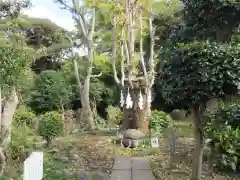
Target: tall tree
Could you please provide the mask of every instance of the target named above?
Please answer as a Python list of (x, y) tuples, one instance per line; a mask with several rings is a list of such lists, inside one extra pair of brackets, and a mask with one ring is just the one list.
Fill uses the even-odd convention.
[[(114, 1), (113, 5), (112, 22), (113, 29), (112, 30), (113, 41), (112, 54), (112, 65), (114, 77), (116, 82), (122, 90), (124, 98), (121, 104), (124, 108), (124, 120), (121, 128), (122, 130), (130, 128), (135, 129), (139, 129), (145, 133), (148, 133), (148, 118), (150, 114), (151, 100), (151, 89), (154, 82), (155, 71), (154, 46), (154, 29), (152, 24), (153, 18), (153, 2), (135, 1), (131, 0), (129, 1)], [(144, 59), (143, 40), (146, 31), (146, 27), (148, 27), (148, 32), (150, 39), (150, 53), (148, 61)], [(116, 63), (118, 55), (120, 56), (121, 72), (120, 79), (117, 73)], [(129, 97), (132, 99), (128, 102)], [(143, 19), (144, 15), (146, 19)], [(117, 51), (118, 48), (121, 51)]]
[[(72, 47), (72, 52), (74, 67), (75, 76), (76, 78), (79, 91), (79, 95), (81, 100), (82, 107), (81, 112), (83, 119), (88, 123), (88, 129), (92, 130), (96, 128), (93, 118), (90, 101), (90, 92), (89, 94), (90, 86), (90, 82), (92, 77), (97, 77), (100, 75), (92, 75), (93, 70), (94, 54), (94, 40), (96, 20), (96, 9), (97, 5), (95, 0), (90, 1), (85, 3), (79, 0), (72, 0), (70, 4), (62, 0), (56, 0), (62, 7), (70, 11), (76, 23), (77, 33), (73, 41), (74, 37), (70, 37), (68, 38), (71, 43)], [(88, 65), (86, 69), (86, 75), (83, 81), (81, 81), (78, 69), (79, 64), (78, 63), (79, 56), (74, 52), (74, 46), (79, 48), (83, 47), (87, 49), (87, 58)]]

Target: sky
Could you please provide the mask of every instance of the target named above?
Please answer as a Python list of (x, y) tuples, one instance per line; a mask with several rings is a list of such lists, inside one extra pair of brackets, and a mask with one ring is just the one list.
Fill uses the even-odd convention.
[(53, 0), (31, 0), (32, 3), (32, 7), (28, 9), (23, 11), (23, 13), (27, 15), (32, 17), (48, 19), (67, 30), (73, 30), (74, 28), (73, 19), (72, 21), (71, 13), (65, 10), (63, 10), (59, 8), (59, 4), (54, 3)]
[[(31, 17), (47, 19), (51, 20), (51, 21), (69, 31), (74, 30), (74, 24), (73, 22), (71, 13), (65, 10), (60, 9), (60, 8), (59, 4), (54, 3), (53, 0), (31, 0), (32, 4), (32, 7), (28, 9), (23, 11), (23, 13)], [(87, 55), (87, 49), (80, 48), (78, 49), (74, 48), (75, 53), (77, 53), (81, 56), (83, 56)]]

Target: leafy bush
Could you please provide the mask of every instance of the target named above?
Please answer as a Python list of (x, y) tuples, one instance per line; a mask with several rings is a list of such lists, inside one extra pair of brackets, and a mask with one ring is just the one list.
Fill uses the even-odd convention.
[(96, 125), (97, 125), (98, 129), (100, 126), (100, 128), (104, 128), (106, 125), (106, 123), (104, 119), (97, 114), (97, 115), (94, 116), (94, 120)]
[(122, 123), (123, 119), (123, 113), (120, 108), (116, 107), (110, 105), (109, 107), (108, 105), (107, 112), (108, 116), (107, 121), (108, 121), (108, 125), (120, 125)]
[(40, 117), (39, 126), (39, 133), (43, 138), (47, 140), (48, 143), (50, 143), (53, 138), (62, 134), (63, 130), (63, 124), (61, 116), (61, 114), (55, 111), (51, 111), (46, 113)]
[(240, 145), (239, 141), (240, 135), (240, 104), (231, 104), (233, 105), (224, 106), (220, 108), (213, 114), (209, 113), (206, 117), (209, 123), (206, 129), (207, 140), (208, 144), (211, 148), (213, 157), (214, 158), (216, 167), (222, 169), (226, 170), (231, 170), (235, 171), (240, 170)]
[(42, 72), (36, 77), (34, 87), (31, 89), (28, 102), (28, 106), (32, 108), (32, 110), (36, 113), (44, 113), (46, 112), (60, 109), (63, 106), (71, 101), (72, 93), (72, 88), (69, 82), (68, 81), (61, 72), (59, 72), (52, 70), (48, 70)]
[(13, 125), (12, 129), (11, 140), (9, 147), (9, 149), (11, 156), (12, 159), (20, 159), (24, 160), (27, 155), (27, 151), (28, 152), (32, 151), (34, 144), (37, 140), (33, 130), (30, 127), (26, 126), (21, 126)]
[(171, 118), (174, 120), (185, 120), (186, 118), (186, 111), (182, 110), (181, 110), (175, 109), (177, 110), (173, 110), (170, 114)]
[(169, 122), (168, 121), (167, 115), (166, 113), (162, 111), (154, 110), (154, 112), (153, 110), (150, 118), (149, 121), (149, 128), (151, 131), (152, 132), (160, 133), (164, 128), (168, 127)]
[(32, 128), (33, 126), (34, 128), (36, 117), (36, 116), (33, 112), (29, 111), (28, 111), (24, 108), (19, 108), (21, 109), (17, 109), (14, 114), (13, 121), (17, 126), (24, 125), (26, 125)]

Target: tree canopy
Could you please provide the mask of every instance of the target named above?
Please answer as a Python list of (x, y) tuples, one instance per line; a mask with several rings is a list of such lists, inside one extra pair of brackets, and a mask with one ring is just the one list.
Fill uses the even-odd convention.
[(207, 41), (208, 42), (195, 42), (188, 44), (181, 44), (173, 50), (168, 60), (165, 65), (162, 77), (160, 82), (163, 95), (170, 104), (177, 104), (181, 106), (178, 108), (190, 108), (192, 105), (205, 103), (209, 100), (213, 98), (223, 97), (226, 94), (237, 94), (240, 90), (239, 84), (240, 82), (240, 45), (236, 46), (229, 44), (219, 44)]

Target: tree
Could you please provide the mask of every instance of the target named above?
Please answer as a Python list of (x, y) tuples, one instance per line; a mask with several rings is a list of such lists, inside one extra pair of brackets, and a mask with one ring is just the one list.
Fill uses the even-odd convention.
[(17, 88), (19, 85), (19, 81), (21, 78), (25, 73), (26, 69), (29, 64), (29, 59), (30, 59), (27, 54), (27, 53), (19, 49), (12, 48), (6, 47), (1, 47), (0, 49), (1, 53), (0, 76), (1, 78), (0, 83), (1, 103), (0, 101), (1, 107), (0, 119), (1, 121), (1, 133), (5, 135), (5, 136), (2, 143), (5, 147), (7, 146), (11, 139), (11, 127), (13, 115), (17, 106), (18, 102), (17, 92)]
[[(97, 78), (91, 79), (90, 90), (90, 101), (97, 109), (99, 114), (105, 117), (106, 114), (105, 109), (108, 105), (109, 104), (114, 104), (118, 103), (119, 95), (118, 87), (116, 85), (112, 77), (111, 72), (111, 65), (109, 59), (106, 55), (95, 55), (94, 58), (94, 64), (93, 73), (95, 74), (102, 73), (102, 76), (101, 76)], [(74, 110), (78, 110), (81, 106), (81, 102), (79, 99), (79, 90), (77, 86), (76, 75), (75, 77), (73, 63), (71, 59), (69, 59), (64, 62), (60, 71), (61, 71), (71, 84), (75, 98), (76, 99), (72, 102), (73, 108)], [(84, 58), (78, 60), (78, 65), (79, 63), (78, 70), (80, 79), (82, 82), (85, 78), (86, 74), (87, 64)]]
[[(113, 13), (111, 13), (113, 30), (112, 31), (113, 40), (112, 55), (112, 65), (114, 77), (115, 80), (124, 93), (124, 100), (130, 96), (131, 96), (133, 104), (128, 108), (126, 104), (122, 104), (124, 107), (124, 120), (121, 128), (122, 130), (130, 128), (135, 129), (139, 129), (145, 133), (148, 133), (148, 118), (151, 112), (150, 108), (151, 104), (150, 100), (151, 92), (151, 88), (154, 82), (155, 70), (154, 47), (154, 31), (152, 23), (153, 19), (153, 6), (152, 2), (119, 1), (115, 1), (112, 6)], [(150, 37), (150, 50), (149, 61), (144, 61), (143, 41), (146, 22), (149, 30), (148, 32)], [(121, 79), (119, 79), (119, 75), (117, 74), (116, 63), (118, 55), (120, 57)], [(143, 108), (140, 107), (138, 98), (139, 94), (143, 99)], [(139, 40), (138, 46), (139, 52), (137, 52), (136, 43)], [(144, 14), (148, 21), (143, 20)], [(140, 26), (136, 27), (137, 22)], [(143, 8), (147, 6), (147, 10)], [(121, 51), (117, 51), (118, 48)]]
[(238, 1), (234, 0), (197, 0), (199, 1), (192, 0), (188, 0), (183, 4), (185, 5), (184, 10), (184, 16), (185, 26), (182, 27), (185, 35), (186, 36), (191, 39), (210, 39), (220, 41), (229, 41), (233, 33), (240, 23), (239, 17), (240, 15), (240, 6)]
[(12, 118), (18, 103), (18, 99), (17, 92), (19, 85), (21, 77), (23, 77), (31, 60), (31, 56), (34, 52), (33, 48), (27, 47), (24, 39), (21, 33), (17, 32), (15, 27), (17, 26), (16, 22), (16, 18), (22, 8), (27, 7), (29, 1), (16, 1), (15, 3), (11, 3), (8, 1), (4, 2), (0, 1), (0, 6), (3, 11), (1, 13), (1, 21), (9, 19), (8, 23), (4, 24), (4, 26), (1, 26), (0, 37), (0, 49), (1, 53), (0, 74), (0, 112), (1, 138), (1, 143), (4, 148), (6, 148), (11, 140), (11, 136)]
[(235, 44), (220, 44), (208, 41), (206, 42), (194, 42), (187, 44), (179, 44), (175, 48), (165, 65), (162, 76), (158, 81), (162, 84), (162, 94), (166, 101), (172, 105), (177, 104), (179, 109), (191, 110), (193, 118), (195, 139), (195, 152), (193, 158), (192, 180), (200, 180), (202, 161), (204, 143), (203, 128), (203, 122), (202, 115), (206, 108), (207, 101), (213, 98), (222, 98), (226, 95), (234, 95), (240, 92), (239, 83), (240, 85), (240, 46)]
[(11, 17), (13, 18), (18, 16), (21, 10), (30, 6), (30, 1), (28, 0), (17, 0), (13, 2), (11, 1), (7, 1), (1, 0), (0, 3), (0, 19), (3, 19), (7, 17)]
[(33, 88), (30, 92), (30, 99), (28, 103), (28, 104), (37, 114), (41, 114), (50, 111), (56, 110), (64, 112), (64, 107), (70, 102), (72, 94), (72, 88), (68, 81), (67, 80), (60, 71), (48, 70), (46, 71), (42, 71), (35, 79), (34, 87)]
[[(68, 5), (65, 1), (61, 0), (55, 0), (63, 6), (63, 8), (67, 9), (71, 12), (76, 23), (77, 33), (75, 38), (79, 41), (72, 40), (73, 36), (68, 38), (71, 43), (72, 47), (72, 55), (73, 59), (75, 76), (77, 81), (77, 85), (79, 90), (79, 95), (81, 100), (82, 108), (82, 112), (83, 118), (86, 122), (88, 126), (87, 128), (91, 130), (96, 129), (96, 126), (94, 122), (91, 108), (90, 99), (90, 92), (89, 94), (90, 86), (90, 81), (92, 77), (97, 77), (100, 75), (92, 75), (93, 70), (94, 54), (94, 40), (96, 20), (96, 5), (97, 5), (95, 0), (90, 1), (85, 4), (81, 1), (76, 0), (72, 0), (71, 5)], [(86, 75), (82, 83), (79, 76), (78, 65), (79, 67), (78, 60), (79, 56), (74, 51), (74, 47), (87, 47), (87, 58), (88, 66), (86, 70)], [(85, 17), (90, 15), (90, 20)]]

